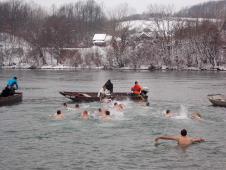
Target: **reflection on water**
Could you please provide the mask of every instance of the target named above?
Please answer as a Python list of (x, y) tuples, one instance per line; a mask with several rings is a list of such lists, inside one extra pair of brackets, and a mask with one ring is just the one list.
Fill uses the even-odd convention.
[[(19, 85), (24, 93), (24, 101), (18, 105), (0, 108), (1, 117), (0, 122), (0, 169), (104, 169), (216, 169), (225, 169), (226, 158), (225, 133), (226, 123), (225, 108), (212, 107), (206, 97), (208, 93), (225, 93), (225, 72), (216, 73), (212, 72), (148, 72), (86, 71), (73, 71), (5, 70), (0, 70), (0, 84), (2, 88), (9, 77), (15, 75), (19, 78)], [(105, 81), (110, 78), (114, 84), (114, 91), (125, 92), (129, 91), (135, 80), (139, 80), (142, 85), (150, 88), (149, 108), (141, 103), (135, 103), (131, 101), (123, 101), (127, 108), (122, 112), (118, 112), (113, 109), (113, 103), (108, 104), (92, 103), (82, 103), (79, 110), (66, 110), (62, 105), (65, 101), (71, 107), (75, 107), (74, 103), (60, 95), (59, 91), (66, 90), (89, 91), (98, 91)], [(206, 138), (207, 142), (189, 147), (185, 149), (178, 148), (175, 142), (164, 142), (156, 147), (154, 141), (157, 136), (164, 135), (179, 135), (181, 128), (186, 128), (190, 136)], [(87, 122), (81, 119), (81, 111), (88, 110), (92, 115), (99, 107), (109, 109), (112, 115), (112, 121), (103, 121), (92, 116)], [(65, 113), (65, 120), (57, 121), (49, 119), (49, 115), (54, 113), (59, 109)], [(194, 121), (190, 118), (190, 113), (199, 111), (205, 121), (200, 122)], [(169, 109), (178, 114), (171, 118), (165, 118), (161, 111)]]

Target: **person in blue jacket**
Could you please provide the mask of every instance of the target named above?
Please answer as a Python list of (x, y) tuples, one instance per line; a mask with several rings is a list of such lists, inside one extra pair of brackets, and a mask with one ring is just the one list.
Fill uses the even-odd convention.
[(7, 85), (8, 88), (12, 90), (17, 90), (18, 88), (17, 77), (13, 77), (12, 79), (8, 80)]
[(17, 77), (13, 77), (12, 79), (8, 80), (7, 85), (2, 91), (0, 95), (2, 97), (7, 97), (11, 95), (14, 95), (16, 89), (17, 91), (18, 88)]

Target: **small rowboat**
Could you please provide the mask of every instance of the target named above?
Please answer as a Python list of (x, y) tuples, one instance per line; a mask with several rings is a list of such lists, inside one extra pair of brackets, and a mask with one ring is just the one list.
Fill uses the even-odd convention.
[[(93, 102), (97, 101), (97, 102), (101, 100), (97, 95), (99, 93), (91, 92), (73, 92), (61, 91), (59, 93), (67, 98), (72, 100), (76, 102)], [(145, 101), (145, 103), (148, 99), (148, 97), (147, 95), (143, 96), (139, 95), (138, 96), (133, 95), (130, 93), (117, 92), (112, 94), (111, 97), (112, 100), (123, 100), (130, 99), (134, 101)]]
[(226, 107), (226, 96), (225, 96), (221, 94), (210, 94), (212, 95), (208, 95), (208, 98), (211, 103), (215, 106)]
[(22, 92), (16, 92), (15, 94), (10, 96), (4, 97), (0, 97), (0, 106), (3, 106), (15, 104), (21, 102), (22, 102), (22, 95), (23, 97)]

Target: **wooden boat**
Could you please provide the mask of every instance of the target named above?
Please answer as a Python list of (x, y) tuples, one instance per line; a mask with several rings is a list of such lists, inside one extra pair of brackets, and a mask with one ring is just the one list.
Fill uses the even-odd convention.
[(215, 106), (226, 107), (226, 96), (225, 96), (221, 94), (210, 94), (212, 95), (208, 95), (208, 98), (211, 103)]
[(23, 97), (22, 92), (16, 92), (15, 94), (7, 97), (0, 97), (0, 106), (3, 106), (15, 104), (21, 102), (22, 102), (22, 95)]
[[(98, 101), (102, 100), (98, 97), (96, 92), (75, 92), (61, 91), (59, 93), (67, 98), (72, 100), (76, 102), (92, 102)], [(111, 99), (114, 100), (123, 100), (130, 99), (136, 101), (145, 101), (145, 103), (148, 99), (148, 97), (147, 95), (143, 96), (135, 96), (130, 93), (116, 92), (111, 95)]]

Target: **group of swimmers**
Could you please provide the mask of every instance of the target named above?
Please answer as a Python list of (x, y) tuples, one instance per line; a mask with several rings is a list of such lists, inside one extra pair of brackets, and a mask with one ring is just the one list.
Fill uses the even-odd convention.
[[(194, 120), (198, 120), (198, 121), (202, 120), (202, 117), (200, 113), (198, 112), (194, 112), (192, 113), (190, 118)], [(164, 117), (170, 118), (176, 116), (176, 113), (171, 112), (170, 110), (166, 110), (164, 114), (166, 116)]]
[[(204, 142), (205, 140), (202, 138), (194, 138), (187, 136), (187, 131), (186, 129), (182, 129), (180, 135), (174, 136), (161, 136), (156, 138), (155, 141), (157, 145), (160, 139), (161, 140), (168, 140), (175, 141), (181, 146), (187, 146), (196, 143)], [(92, 115), (86, 110), (84, 110), (81, 114), (81, 118), (84, 120), (88, 120), (93, 114), (95, 118), (96, 117), (97, 117), (102, 120), (107, 121), (111, 120), (112, 116), (110, 111), (108, 110), (110, 109), (99, 108), (97, 112), (96, 110)], [(125, 105), (121, 103), (115, 102), (112, 109), (118, 112), (122, 112), (124, 111), (126, 107)], [(134, 94), (140, 95), (142, 87), (139, 85), (137, 81), (136, 80), (135, 85), (135, 86), (131, 88)], [(57, 113), (52, 116), (55, 120), (61, 120), (65, 118), (64, 114), (59, 110), (58, 109)], [(109, 81), (104, 85), (103, 89), (105, 90), (109, 90), (110, 95), (113, 91), (113, 84)], [(191, 119), (196, 120), (201, 120), (202, 118), (201, 114), (197, 112), (195, 112), (191, 114)], [(75, 108), (72, 108), (68, 107), (66, 103), (63, 104), (66, 110), (75, 110), (79, 109), (81, 112), (79, 104), (75, 104)], [(169, 117), (168, 118), (176, 116), (176, 113), (171, 112), (170, 110), (166, 110), (165, 114), (164, 112), (165, 117)], [(105, 99), (107, 100), (103, 99), (102, 102), (109, 103), (107, 104), (112, 103), (112, 100), (108, 98)], [(149, 102), (145, 102), (145, 106), (150, 106)], [(106, 88), (109, 86), (111, 88)], [(106, 96), (108, 93), (104, 95)]]
[[(72, 111), (76, 111), (81, 112), (81, 118), (84, 120), (88, 120), (92, 116), (96, 118), (98, 117), (99, 119), (107, 121), (111, 120), (111, 113), (109, 109), (100, 108), (92, 114), (86, 110), (82, 111), (81, 108), (79, 104), (75, 104), (75, 107), (70, 107), (66, 104), (68, 103), (64, 103), (63, 105), (65, 110)], [(49, 116), (55, 120), (63, 120), (65, 118), (65, 114), (60, 110), (56, 110), (58, 111), (54, 114)], [(125, 105), (121, 103), (115, 102), (113, 107), (113, 111), (119, 112), (123, 112), (124, 111), (126, 107)]]
[[(202, 138), (194, 138), (190, 137), (187, 135), (187, 131), (186, 129), (182, 129), (180, 133), (180, 135), (174, 136), (162, 136), (158, 137), (155, 139), (155, 143), (158, 144), (159, 140), (168, 140), (175, 141), (181, 146), (187, 146), (196, 143), (204, 142), (206, 140)], [(111, 112), (107, 109), (99, 108), (95, 113), (94, 111), (94, 115), (99, 117), (102, 120), (107, 121), (111, 120)], [(125, 105), (121, 103), (115, 102), (113, 108), (114, 110), (118, 112), (122, 112), (124, 111), (126, 107)], [(61, 110), (57, 110), (57, 113), (51, 116), (53, 118), (56, 120), (63, 120), (65, 117), (64, 113), (61, 112)], [(81, 114), (81, 118), (84, 120), (86, 120), (90, 119), (91, 115), (87, 110), (84, 110)], [(68, 107), (66, 103), (63, 104), (63, 105), (65, 109), (69, 110), (73, 111), (71, 110), (81, 109), (79, 104), (75, 104), (75, 106), (74, 108)], [(191, 118), (196, 120), (200, 120), (201, 118), (201, 117), (200, 113), (195, 112), (191, 114)], [(170, 110), (166, 110), (166, 111), (165, 115), (168, 117), (174, 116), (175, 114), (176, 113), (172, 113)]]

